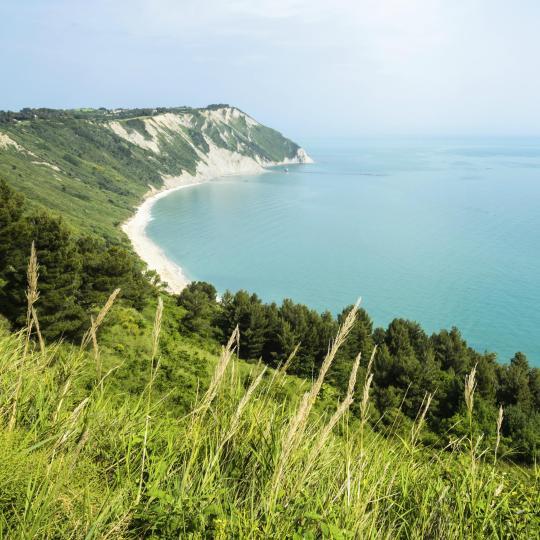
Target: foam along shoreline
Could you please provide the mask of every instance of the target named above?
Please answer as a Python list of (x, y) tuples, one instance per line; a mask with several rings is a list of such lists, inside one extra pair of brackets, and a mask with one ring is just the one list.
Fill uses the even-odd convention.
[(187, 286), (190, 281), (180, 266), (166, 257), (163, 250), (152, 241), (146, 233), (146, 227), (152, 218), (151, 211), (154, 204), (160, 199), (177, 190), (196, 186), (219, 177), (260, 174), (268, 171), (265, 167), (301, 163), (309, 163), (313, 162), (303, 149), (299, 150), (297, 158), (289, 159), (280, 163), (267, 162), (262, 164), (250, 158), (219, 149), (214, 147), (206, 157), (207, 162), (198, 164), (196, 175), (184, 174), (177, 177), (164, 177), (164, 187), (159, 190), (153, 188), (146, 194), (143, 202), (138, 206), (134, 215), (122, 224), (122, 229), (128, 236), (136, 253), (147, 265), (148, 270), (154, 270), (167, 285), (167, 290), (174, 294), (178, 294)]

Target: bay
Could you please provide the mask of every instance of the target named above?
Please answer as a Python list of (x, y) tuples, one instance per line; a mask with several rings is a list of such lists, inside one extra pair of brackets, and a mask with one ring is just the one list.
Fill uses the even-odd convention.
[(322, 139), (303, 140), (306, 149), (316, 163), (277, 168), (261, 175), (226, 177), (174, 192), (156, 202), (146, 234), (192, 279), (210, 281), (219, 291), (245, 289), (258, 294), (263, 300), (280, 302), (285, 297), (334, 314), (360, 297), (376, 325), (386, 326), (396, 316), (418, 321), (428, 333), (456, 325), (470, 345), (481, 351), (497, 351), (499, 360), (506, 361), (518, 350), (526, 353), (531, 364), (540, 366), (540, 140), (531, 138), (432, 138)]

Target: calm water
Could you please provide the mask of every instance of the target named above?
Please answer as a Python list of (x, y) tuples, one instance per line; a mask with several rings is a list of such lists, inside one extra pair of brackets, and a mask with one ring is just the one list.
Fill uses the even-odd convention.
[(225, 178), (176, 192), (156, 203), (147, 233), (193, 279), (210, 281), (220, 291), (244, 288), (257, 293), (266, 301), (290, 298), (321, 310), (328, 309), (335, 313), (362, 295), (364, 305), (377, 325), (384, 325), (397, 316), (419, 321), (428, 332), (456, 325), (474, 348), (498, 352), (501, 361), (507, 361), (516, 350), (524, 350), (532, 364), (540, 366), (540, 139), (321, 140), (304, 143), (317, 164), (289, 167), (288, 175), (280, 168), (261, 176)]

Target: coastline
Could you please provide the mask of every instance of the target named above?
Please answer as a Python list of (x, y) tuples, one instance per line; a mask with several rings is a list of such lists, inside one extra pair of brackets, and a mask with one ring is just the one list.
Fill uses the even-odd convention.
[(145, 194), (143, 201), (136, 209), (134, 214), (121, 225), (121, 229), (125, 232), (138, 256), (146, 263), (148, 270), (154, 270), (167, 285), (166, 289), (173, 294), (178, 294), (190, 283), (181, 266), (170, 260), (161, 248), (152, 241), (146, 233), (146, 227), (152, 219), (151, 209), (157, 201), (175, 191), (186, 188), (196, 186), (221, 177), (232, 176), (263, 174), (269, 170), (265, 167), (314, 162), (301, 148), (297, 157), (281, 162), (266, 162), (262, 164), (250, 158), (229, 152), (225, 155), (213, 148), (212, 155), (207, 155), (208, 163), (200, 163), (194, 176), (186, 172), (177, 177), (164, 177), (164, 186), (158, 190), (153, 187)]
[(135, 252), (146, 263), (148, 270), (154, 270), (167, 285), (167, 290), (172, 293), (178, 294), (188, 285), (189, 281), (181, 267), (169, 259), (160, 247), (151, 240), (146, 233), (146, 227), (152, 219), (151, 211), (154, 204), (160, 199), (177, 190), (198, 185), (203, 183), (199, 181), (185, 184), (159, 191), (151, 190), (146, 194), (144, 200), (137, 208), (134, 215), (122, 224), (121, 228), (128, 236)]

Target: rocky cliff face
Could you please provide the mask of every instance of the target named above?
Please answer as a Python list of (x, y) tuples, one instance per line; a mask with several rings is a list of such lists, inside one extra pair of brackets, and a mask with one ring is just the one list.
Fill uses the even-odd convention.
[[(169, 112), (144, 118), (111, 121), (107, 125), (116, 135), (145, 150), (149, 151), (155, 163), (165, 165), (162, 177), (166, 188), (173, 187), (187, 182), (202, 181), (212, 177), (235, 174), (248, 174), (262, 171), (264, 167), (282, 164), (313, 162), (303, 148), (282, 136), (279, 132), (262, 125), (248, 115), (236, 108), (223, 106), (219, 108), (192, 110), (184, 112)], [(173, 162), (177, 163), (177, 170), (170, 170)], [(185, 155), (185, 159), (178, 159), (179, 154)]]

